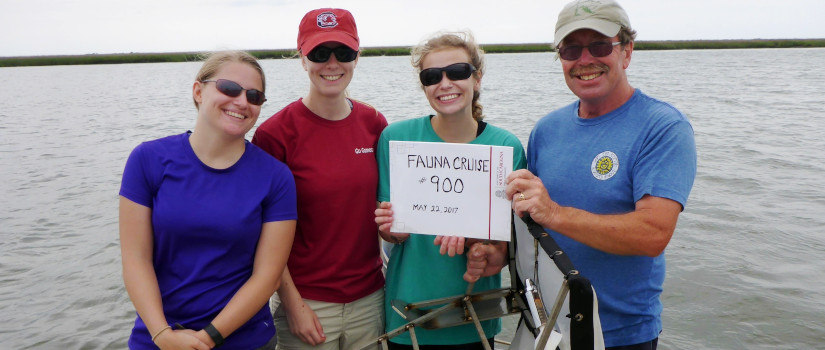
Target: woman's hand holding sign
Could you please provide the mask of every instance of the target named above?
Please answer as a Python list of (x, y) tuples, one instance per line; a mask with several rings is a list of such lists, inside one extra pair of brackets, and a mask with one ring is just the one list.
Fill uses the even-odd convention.
[(390, 232), (393, 222), (393, 217), (392, 204), (389, 202), (379, 202), (375, 211), (375, 221), (378, 226), (379, 234), (385, 241), (396, 244), (402, 243), (409, 237), (410, 233), (400, 233)]
[(444, 236), (438, 235), (434, 241), (434, 245), (440, 245), (440, 249), (439, 251), (442, 256), (446, 254), (452, 257), (458, 254), (463, 254), (465, 247), (465, 238), (456, 236)]

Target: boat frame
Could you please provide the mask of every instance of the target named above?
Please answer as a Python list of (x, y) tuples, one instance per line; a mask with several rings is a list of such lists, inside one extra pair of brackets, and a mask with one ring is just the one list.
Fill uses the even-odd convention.
[[(545, 314), (544, 304), (539, 293), (533, 291), (531, 286), (526, 287), (521, 281), (517, 270), (515, 258), (515, 244), (516, 230), (515, 223), (511, 222), (513, 242), (509, 245), (509, 268), (511, 275), (511, 284), (509, 288), (496, 289), (472, 293), (474, 283), (469, 283), (466, 294), (411, 303), (395, 300), (391, 301), (392, 308), (408, 322), (380, 336), (360, 349), (365, 350), (380, 345), (382, 350), (388, 350), (388, 340), (404, 333), (409, 333), (413, 349), (419, 350), (415, 328), (438, 329), (473, 323), (478, 333), (481, 342), (486, 350), (492, 349), (480, 323), (482, 321), (519, 313), (524, 324), (535, 336), (535, 350), (544, 350), (547, 345), (568, 296), (571, 288), (570, 279), (576, 279), (575, 285), (592, 291), (589, 281), (579, 275), (568, 258), (542, 227), (527, 217), (522, 219), (533, 237), (536, 247), (541, 246), (563, 274), (564, 278), (558, 291), (549, 316)], [(582, 322), (585, 318), (581, 313), (571, 316), (572, 321)], [(528, 286), (531, 282), (528, 278), (525, 282)], [(591, 341), (588, 349), (594, 349)]]

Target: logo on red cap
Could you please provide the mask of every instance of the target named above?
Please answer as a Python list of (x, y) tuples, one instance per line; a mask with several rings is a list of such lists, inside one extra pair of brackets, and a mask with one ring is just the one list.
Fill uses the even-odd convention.
[(323, 28), (329, 28), (336, 27), (338, 24), (337, 18), (335, 14), (331, 12), (324, 12), (316, 16), (316, 20), (318, 27)]

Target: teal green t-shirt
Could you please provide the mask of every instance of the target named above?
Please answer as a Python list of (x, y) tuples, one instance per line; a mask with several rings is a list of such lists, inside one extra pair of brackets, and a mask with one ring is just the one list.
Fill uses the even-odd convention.
[[(465, 294), (468, 284), (463, 279), (467, 261), (464, 254), (451, 257), (439, 254), (439, 247), (432, 244), (436, 236), (417, 234), (412, 234), (409, 238), (392, 249), (386, 275), (385, 303), (386, 331), (390, 331), (403, 325), (407, 322), (391, 308), (391, 301), (397, 299), (409, 303)], [(392, 123), (382, 133), (378, 143), (376, 154), (379, 170), (378, 200), (391, 202), (389, 179), (389, 141), (445, 142), (434, 132), (429, 116)], [(416, 335), (419, 345), (451, 345), (471, 343), (480, 341), (478, 333), (472, 323), (460, 326), (430, 330), (416, 327)], [(487, 124), (484, 130), (470, 144), (506, 146), (513, 147), (513, 160), (514, 170), (526, 168), (525, 152), (520, 141), (510, 132)], [(473, 292), (501, 288), (501, 275), (496, 275), (482, 278), (475, 283)], [(490, 338), (501, 332), (500, 318), (481, 322), (486, 336)], [(393, 343), (412, 345), (408, 332), (391, 339)], [(470, 216), (465, 220), (473, 220)]]

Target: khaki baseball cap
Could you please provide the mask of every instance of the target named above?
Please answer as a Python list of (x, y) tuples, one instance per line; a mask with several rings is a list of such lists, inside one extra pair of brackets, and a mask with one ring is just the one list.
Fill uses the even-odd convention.
[(557, 47), (565, 37), (576, 30), (583, 29), (592, 29), (608, 37), (616, 36), (622, 27), (630, 27), (628, 16), (622, 7), (616, 2), (612, 0), (576, 0), (567, 4), (559, 14), (555, 29), (554, 43)]

